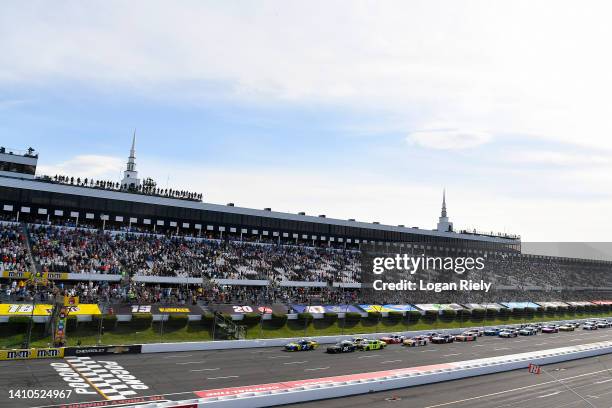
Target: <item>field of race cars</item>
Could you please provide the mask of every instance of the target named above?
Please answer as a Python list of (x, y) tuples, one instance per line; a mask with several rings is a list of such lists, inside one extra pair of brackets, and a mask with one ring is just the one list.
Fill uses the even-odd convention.
[[(549, 349), (563, 346), (584, 344), (612, 339), (612, 320), (599, 319), (587, 322), (568, 323), (561, 325), (537, 324), (479, 328), (461, 332), (433, 332), (407, 338), (399, 334), (380, 337), (356, 338), (321, 347), (311, 339), (299, 339), (281, 348), (271, 348), (147, 354), (130, 354), (78, 356), (55, 360), (6, 361), (0, 362), (0, 390), (3, 397), (2, 407), (37, 407), (62, 406), (67, 403), (72, 407), (78, 408), (158, 401), (184, 400), (200, 397), (229, 388), (289, 381), (296, 381), (331, 376), (426, 365)], [(45, 392), (27, 399), (19, 398), (19, 390), (65, 390), (64, 397)]]

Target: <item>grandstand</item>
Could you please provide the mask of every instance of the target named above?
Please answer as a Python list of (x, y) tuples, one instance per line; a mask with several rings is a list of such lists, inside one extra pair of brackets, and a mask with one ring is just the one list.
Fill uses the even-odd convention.
[[(33, 175), (38, 156), (31, 149), (25, 155), (0, 153), (0, 160), (7, 171), (0, 173), (1, 244), (2, 296), (15, 301), (30, 301), (34, 293), (24, 282), (30, 274), (41, 273), (52, 278), (52, 286), (37, 287), (35, 295), (43, 298), (58, 290), (99, 302), (193, 302), (232, 303), (312, 302), (347, 303), (361, 300), (363, 247), (374, 251), (423, 253), (456, 256), (472, 254), (487, 258), (487, 269), (462, 276), (469, 279), (482, 279), (493, 283), (494, 290), (486, 294), (464, 293), (411, 293), (385, 294), (375, 303), (462, 303), (495, 302), (505, 299), (577, 300), (605, 298), (612, 287), (610, 262), (523, 255), (519, 236), (454, 232), (446, 211), (445, 196), (438, 228), (431, 230), (310, 216), (203, 203), (201, 194), (157, 189), (151, 180), (141, 183), (135, 166), (135, 142), (134, 138), (122, 183), (61, 176), (50, 177)], [(427, 279), (433, 282), (459, 278), (428, 270)], [(29, 161), (26, 174), (23, 166), (5, 164), (11, 161), (22, 161), (22, 157)]]

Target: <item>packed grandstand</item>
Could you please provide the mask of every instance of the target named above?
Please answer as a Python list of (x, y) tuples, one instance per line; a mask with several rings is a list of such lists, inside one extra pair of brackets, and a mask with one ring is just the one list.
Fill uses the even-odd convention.
[[(486, 258), (486, 269), (464, 274), (461, 278), (488, 281), (493, 289), (487, 292), (460, 291), (439, 293), (425, 292), (384, 292), (374, 303), (419, 303), (458, 304), (511, 301), (554, 301), (608, 299), (612, 262), (524, 255), (519, 236), (455, 231), (447, 215), (445, 198), (438, 227), (432, 230), (328, 218), (324, 215), (312, 216), (235, 207), (232, 203), (224, 206), (200, 202), (201, 195), (181, 190), (160, 190), (150, 178), (141, 182), (135, 167), (135, 144), (134, 140), (122, 182), (101, 182), (79, 177), (35, 175), (38, 155), (0, 153), (4, 171), (0, 172), (0, 204), (1, 300), (21, 301), (42, 300), (59, 291), (91, 302), (112, 303), (224, 303), (261, 304), (284, 303), (355, 304), (366, 300), (362, 273), (365, 251), (408, 251), (414, 254), (453, 256), (473, 254)], [(460, 278), (435, 270), (417, 277), (432, 282), (447, 281)], [(48, 277), (43, 285), (28, 278), (40, 273)]]

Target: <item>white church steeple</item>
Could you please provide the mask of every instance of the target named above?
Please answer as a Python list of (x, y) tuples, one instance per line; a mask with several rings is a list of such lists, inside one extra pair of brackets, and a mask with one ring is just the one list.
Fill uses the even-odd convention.
[(440, 232), (449, 232), (453, 231), (453, 223), (449, 221), (447, 214), (445, 196), (445, 188), (443, 191), (443, 197), (441, 215), (438, 222), (436, 230)]
[(124, 172), (123, 178), (121, 182), (122, 188), (131, 189), (138, 188), (140, 185), (140, 181), (138, 178), (138, 172), (136, 171), (135, 156), (135, 145), (136, 131), (134, 130), (131, 149), (127, 164), (127, 168)]

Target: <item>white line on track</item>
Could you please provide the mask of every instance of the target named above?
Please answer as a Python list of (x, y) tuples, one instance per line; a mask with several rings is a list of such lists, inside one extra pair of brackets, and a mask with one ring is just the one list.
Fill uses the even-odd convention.
[(463, 353), (455, 353), (451, 354), (444, 355), (441, 357), (448, 357), (461, 355)]
[(548, 344), (547, 342), (543, 342), (543, 343), (534, 344), (534, 346), (540, 346)]
[(193, 354), (188, 354), (186, 355), (174, 355), (162, 357), (165, 359), (174, 358), (180, 358), (193, 356)]
[(503, 348), (495, 348), (494, 351), (510, 350), (512, 348), (505, 347), (501, 347)]
[(604, 380), (593, 383), (595, 384), (601, 384), (606, 383), (612, 381), (612, 379), (606, 379), (608, 380)]
[(204, 369), (197, 369), (191, 370), (189, 371), (194, 372), (211, 371), (216, 371), (221, 369), (219, 368), (206, 368)]
[(535, 398), (544, 398), (560, 394), (563, 391), (557, 391), (555, 392), (543, 395), (538, 396)]
[(314, 368), (305, 369), (305, 371), (312, 371), (325, 370), (330, 368), (329, 365), (328, 367), (324, 367)]
[(483, 347), (486, 345), (480, 344), (476, 344), (478, 345), (473, 345), (473, 347)]
[(180, 365), (197, 364), (202, 364), (206, 362), (204, 361), (192, 361), (190, 362), (182, 362), (176, 363), (174, 364)]
[(282, 363), (286, 365), (297, 364), (303, 364), (309, 362), (307, 361), (294, 361), (292, 362), (288, 362)]
[(398, 359), (396, 360), (390, 360), (381, 362), (381, 364), (387, 364), (392, 363), (401, 362), (404, 360)]
[(209, 377), (206, 379), (211, 380), (226, 379), (233, 378), (237, 378), (240, 376), (234, 375), (230, 376), (216, 377)]
[(290, 356), (271, 356), (273, 357), (268, 357), (268, 359), (286, 358), (290, 358)]
[(380, 357), (380, 355), (376, 355), (376, 354), (374, 355), (369, 355), (357, 357), (360, 358), (358, 359), (365, 358)]

